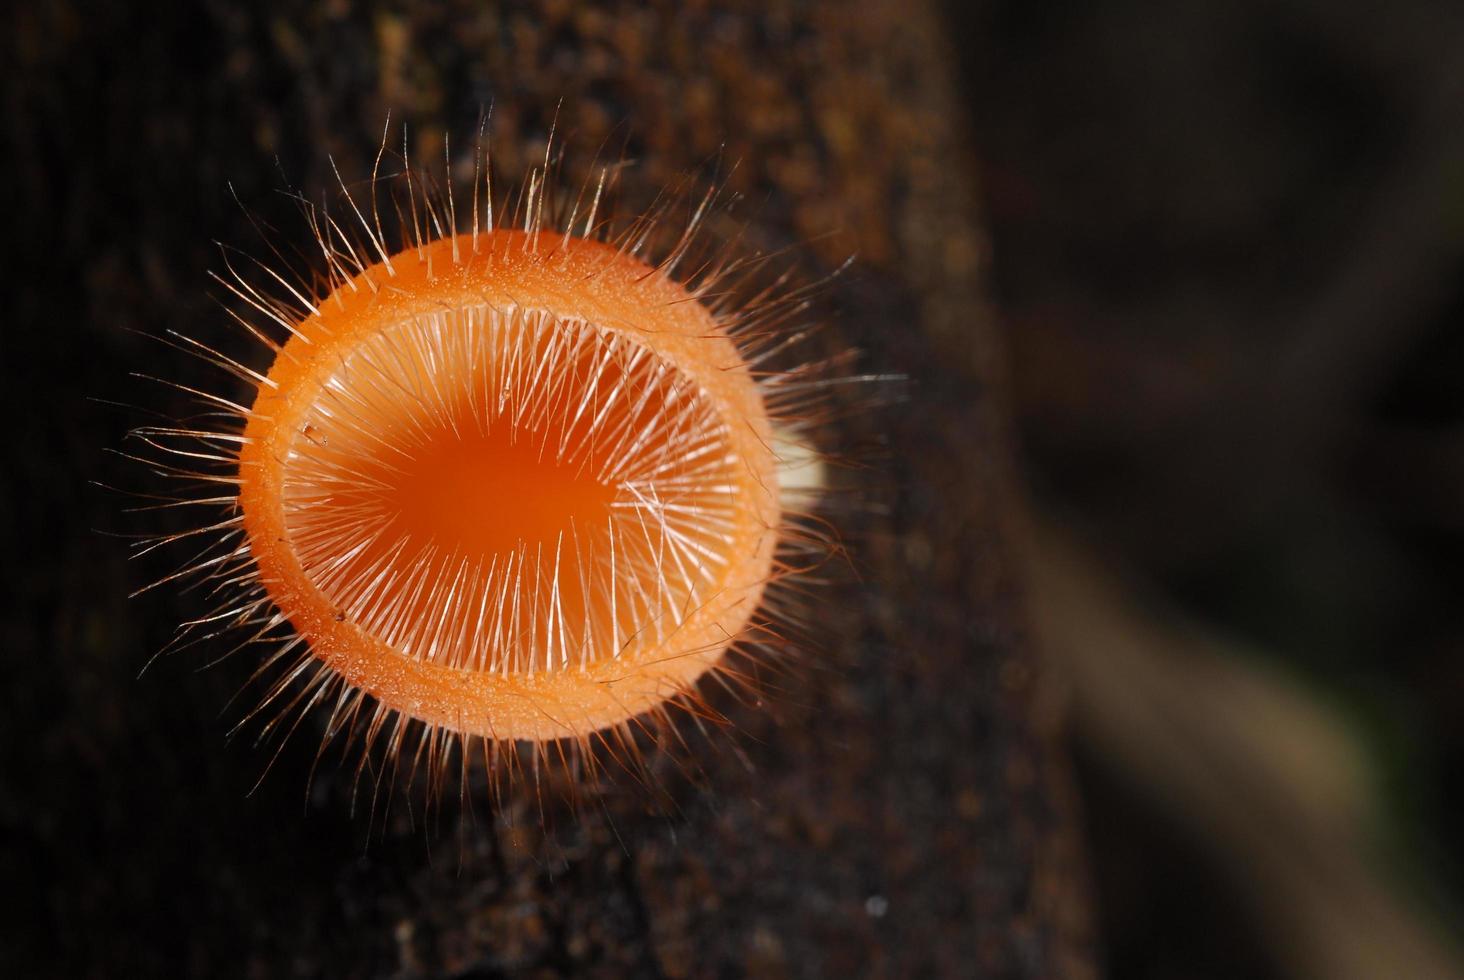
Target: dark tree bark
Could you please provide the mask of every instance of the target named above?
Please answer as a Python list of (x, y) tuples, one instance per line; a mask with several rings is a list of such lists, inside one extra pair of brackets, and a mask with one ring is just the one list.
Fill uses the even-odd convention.
[[(1061, 767), (1034, 721), (1034, 673), (1002, 527), (1009, 461), (992, 325), (981, 303), (982, 240), (942, 26), (923, 3), (878, 0), (869, 4), (625, 5), (589, 12), (558, 2), (487, 11), (465, 2), (422, 13), (363, 13), (329, 1), (279, 11), (215, 2), (182, 13), (53, 3), (13, 12), (6, 97), (12, 260), (3, 342), (10, 449), (0, 484), (10, 541), (0, 578), (6, 595), (0, 861), (23, 910), (0, 927), (6, 975), (493, 976), (515, 974), (1030, 977), (1087, 974), (1079, 853), (1070, 834)], [(136, 673), (178, 620), (204, 608), (188, 595), (124, 599), (145, 577), (91, 527), (124, 525), (117, 500), (84, 485), (127, 478), (104, 454), (130, 420), (84, 398), (143, 401), (127, 370), (180, 377), (183, 358), (132, 333), (174, 329), (226, 343), (227, 318), (206, 294), (212, 239), (247, 244), (253, 232), (227, 191), (261, 211), (282, 179), (314, 196), (331, 185), (329, 152), (360, 174), (390, 108), (433, 145), (472, 133), (480, 106), (493, 102), (494, 152), (511, 175), (548, 129), (559, 103), (570, 147), (627, 146), (639, 185), (653, 187), (721, 155), (759, 247), (793, 246), (816, 277), (856, 252), (857, 268), (827, 291), (840, 342), (863, 348), (865, 369), (910, 375), (909, 397), (842, 421), (841, 441), (876, 466), (840, 480), (856, 489), (887, 483), (877, 507), (847, 507), (859, 576), (817, 600), (823, 650), (772, 710), (736, 709), (742, 750), (713, 753), (673, 813), (653, 812), (630, 787), (545, 832), (530, 800), (434, 836), (398, 805), (367, 842), (365, 815), (350, 816), (350, 773), (323, 767), (305, 796), (313, 730), (286, 746), (258, 791), (249, 790), (270, 752), (222, 738), (242, 708), (217, 714), (252, 665), (232, 661), (198, 674), (209, 648)], [(300, 246), (304, 227), (277, 233)]]

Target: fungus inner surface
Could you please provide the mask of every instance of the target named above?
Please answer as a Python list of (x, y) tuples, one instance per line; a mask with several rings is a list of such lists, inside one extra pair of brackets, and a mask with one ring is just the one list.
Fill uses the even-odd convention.
[(695, 381), (627, 334), (541, 310), (484, 306), (418, 315), (373, 334), (347, 352), (316, 393), (283, 463), (285, 529), (304, 574), (337, 610), (336, 618), (356, 624), (407, 658), (469, 670), (505, 674), (553, 672), (659, 649), (686, 619), (725, 587), (738, 532), (750, 519), (736, 491), (735, 459), (726, 428), (710, 397)]

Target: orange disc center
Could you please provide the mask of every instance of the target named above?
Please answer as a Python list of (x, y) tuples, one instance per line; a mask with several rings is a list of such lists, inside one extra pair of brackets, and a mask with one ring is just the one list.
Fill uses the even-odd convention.
[(424, 541), (449, 542), (466, 555), (481, 558), (508, 552), (522, 543), (550, 546), (578, 529), (603, 525), (616, 491), (575, 466), (562, 463), (540, 443), (506, 426), (486, 432), (455, 432), (446, 427), (432, 434), (410, 462), (403, 462), (398, 476), (385, 475), (387, 482), (381, 489), (384, 509), (394, 513), (393, 532)]

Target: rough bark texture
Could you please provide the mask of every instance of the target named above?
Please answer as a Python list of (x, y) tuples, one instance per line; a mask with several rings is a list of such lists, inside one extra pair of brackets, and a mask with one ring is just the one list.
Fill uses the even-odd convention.
[[(978, 300), (981, 246), (941, 25), (921, 4), (881, 0), (867, 5), (638, 5), (589, 12), (555, 2), (510, 9), (365, 14), (331, 2), (272, 12), (216, 2), (179, 15), (52, 4), (14, 12), (5, 92), (14, 266), (2, 341), (10, 448), (0, 485), (7, 530), (0, 784), (0, 865), (20, 908), (0, 929), (6, 975), (494, 976), (528, 974), (1081, 976), (1087, 953), (1075, 848), (1062, 810), (1061, 775), (1032, 719), (1033, 671), (999, 521), (1008, 450), (993, 387), (993, 332)], [(857, 252), (857, 271), (829, 291), (841, 341), (866, 350), (866, 368), (911, 375), (910, 397), (843, 422), (844, 444), (878, 450), (892, 490), (879, 508), (848, 508), (860, 576), (817, 600), (824, 652), (772, 711), (738, 709), (741, 747), (703, 758), (702, 788), (680, 793), (677, 813), (651, 812), (631, 788), (546, 833), (530, 800), (435, 837), (398, 805), (367, 842), (364, 817), (349, 817), (350, 775), (324, 766), (305, 794), (312, 730), (287, 746), (257, 792), (249, 789), (270, 754), (222, 736), (243, 709), (218, 714), (251, 665), (232, 661), (199, 674), (207, 648), (135, 675), (177, 620), (207, 608), (194, 596), (124, 597), (150, 571), (125, 564), (125, 546), (90, 529), (126, 527), (118, 502), (85, 482), (125, 480), (125, 468), (102, 455), (133, 419), (84, 398), (144, 401), (128, 370), (179, 378), (199, 367), (130, 331), (178, 330), (226, 344), (227, 319), (206, 293), (211, 238), (246, 243), (252, 233), (227, 191), (262, 209), (283, 179), (313, 195), (331, 183), (327, 152), (357, 162), (372, 152), (388, 107), (408, 120), (426, 148), (471, 133), (480, 105), (493, 102), (495, 151), (509, 175), (537, 151), (559, 104), (570, 146), (625, 145), (648, 188), (721, 154), (759, 246), (797, 246), (813, 276)], [(277, 232), (303, 248), (303, 226)]]

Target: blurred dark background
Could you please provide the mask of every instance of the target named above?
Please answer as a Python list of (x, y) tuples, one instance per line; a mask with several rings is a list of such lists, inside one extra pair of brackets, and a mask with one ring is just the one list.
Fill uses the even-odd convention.
[[(1115, 977), (1455, 977), (1464, 895), (1464, 506), (1464, 6), (1441, 2), (1098, 2), (1065, 6), (981, 0), (942, 7), (934, 32), (870, 29), (868, 82), (809, 97), (881, 107), (820, 132), (822, 155), (800, 153), (801, 117), (778, 111), (783, 90), (816, 86), (825, 58), (858, 62), (837, 15), (694, 12), (685, 49), (644, 53), (645, 22), (587, 26), (568, 6), (507, 16), (502, 45), (579, 101), (589, 131), (630, 105), (648, 164), (728, 149), (773, 246), (808, 240), (818, 263), (858, 250), (864, 272), (834, 294), (851, 340), (917, 381), (897, 424), (961, 426), (967, 408), (1013, 431), (1026, 493), (1018, 500), (971, 490), (972, 513), (1005, 499), (1010, 536), (1044, 677), (1030, 724), (1073, 760), (1077, 792), (1039, 792), (1041, 805), (986, 803), (955, 864), (933, 854), (949, 825), (904, 799), (891, 807), (916, 855), (818, 835), (788, 894), (822, 875), (883, 875), (894, 861), (928, 871), (928, 915), (953, 952), (925, 968), (958, 976), (969, 946), (1013, 976), (1087, 975), (1000, 916), (1035, 888), (1019, 828), (1074, 820), (1082, 832), (1098, 968)], [(464, 878), (419, 872), (420, 833), (408, 828), (367, 855), (329, 780), (300, 811), (309, 752), (288, 753), (253, 797), (261, 754), (215, 717), (243, 674), (173, 663), (136, 682), (142, 660), (192, 608), (186, 599), (125, 600), (144, 577), (96, 527), (115, 528), (116, 502), (83, 486), (123, 471), (100, 457), (129, 421), (84, 398), (138, 400), (122, 373), (164, 355), (129, 330), (223, 328), (205, 285), (212, 238), (248, 233), (227, 189), (256, 204), (284, 181), (318, 189), (328, 181), (324, 154), (289, 139), (302, 128), (338, 132), (343, 159), (380, 127), (381, 103), (410, 103), (445, 126), (469, 127), (482, 99), (539, 99), (540, 113), (500, 111), (505, 146), (542, 128), (553, 106), (529, 79), (500, 92), (440, 17), (365, 12), (339, 2), (255, 14), (221, 3), (98, 14), (66, 3), (14, 12), (4, 85), (11, 248), (22, 257), (0, 338), (11, 446), (0, 491), (7, 535), (4, 766), (0, 773), (0, 873), (17, 905), (0, 935), (20, 974), (433, 975), (472, 958), (450, 944), (461, 933), (516, 937), (480, 975), (575, 973), (585, 948), (644, 951), (648, 899), (629, 880), (673, 860), (586, 837), (567, 881), (539, 865), (533, 883), (473, 895)], [(887, 554), (935, 546), (964, 487), (915, 474), (890, 527), (875, 527), (868, 619), (837, 628), (869, 660), (899, 653), (882, 638), (920, 598), (877, 583)], [(978, 700), (911, 764), (946, 795), (965, 755), (1025, 759), (1028, 722)], [(944, 286), (984, 384), (950, 366), (937, 340), (892, 330), (933, 253), (986, 293), (980, 305)], [(718, 907), (699, 922), (753, 936), (747, 973), (834, 972)], [(981, 234), (971, 243), (927, 230), (942, 218), (908, 199), (947, 186), (973, 186)], [(951, 627), (995, 648), (1022, 647), (1008, 604), (970, 605), (950, 589)], [(699, 44), (727, 44), (789, 69), (781, 84), (704, 57)], [(563, 893), (604, 898), (608, 940), (554, 904)], [(659, 959), (595, 959), (603, 974), (678, 973), (663, 944)], [(616, 59), (648, 57), (661, 73), (640, 89), (615, 86)], [(864, 935), (871, 947), (920, 952), (928, 932)], [(962, 905), (940, 905), (942, 867), (959, 865)], [(898, 961), (858, 960), (843, 972), (901, 974)], [(875, 701), (891, 679), (872, 670), (857, 695)], [(724, 89), (679, 83), (711, 64)], [(614, 40), (589, 60), (576, 45), (600, 32)], [(972, 435), (973, 466), (1005, 457)], [(467, 853), (468, 879), (502, 855)], [(217, 825), (186, 837), (191, 806)], [(372, 936), (370, 951), (352, 953), (347, 927)], [(349, 101), (361, 78), (376, 80), (372, 100)], [(953, 97), (922, 101), (935, 76)], [(980, 900), (999, 896), (987, 936)]]
[[(1157, 741), (1103, 736), (1121, 697), (1073, 695), (1080, 717), (1075, 740), (1107, 961), (1115, 976), (1281, 976), (1294, 969), (1333, 976), (1304, 950), (1314, 929), (1357, 957), (1346, 935), (1372, 936), (1379, 958), (1351, 975), (1418, 975), (1405, 938), (1338, 867), (1348, 861), (1276, 829), (1284, 817), (1218, 821), (1178, 775), (1160, 776), (1163, 738), (1202, 746), (1190, 769), (1229, 783), (1240, 796), (1250, 783), (1235, 771), (1263, 759), (1298, 794), (1337, 803), (1325, 819), (1356, 820), (1338, 837), (1301, 817), (1295, 834), (1353, 842), (1376, 881), (1431, 931), (1459, 941), (1464, 867), (1458, 832), (1464, 813), (1464, 222), (1464, 7), (1453, 3), (1119, 2), (1055, 5), (998, 2), (951, 6), (989, 223), (992, 297), (1005, 327), (1014, 411), (1035, 506), (1079, 537), (1092, 568), (1124, 579), (1143, 616), (1170, 627), (1144, 671), (1178, 671), (1160, 697), (1229, 689), (1214, 660), (1247, 671), (1247, 682), (1176, 715)], [(1271, 835), (1316, 884), (1289, 891), (1249, 865)], [(1071, 626), (1065, 662), (1103, 644), (1101, 616)], [(1350, 894), (1306, 927), (1310, 909), (1277, 910), (1262, 893), (1279, 888), (1298, 905)], [(1075, 677), (1123, 667), (1095, 662), (1074, 667)], [(1248, 748), (1226, 725), (1260, 736)], [(1049, 619), (1083, 614), (1047, 605)]]

